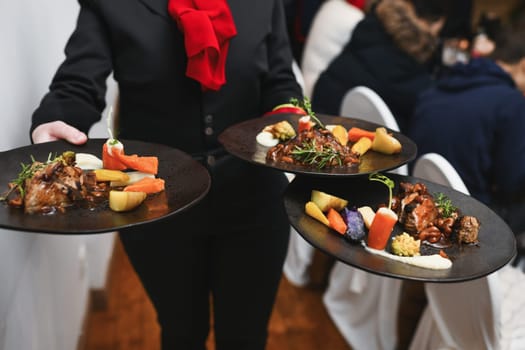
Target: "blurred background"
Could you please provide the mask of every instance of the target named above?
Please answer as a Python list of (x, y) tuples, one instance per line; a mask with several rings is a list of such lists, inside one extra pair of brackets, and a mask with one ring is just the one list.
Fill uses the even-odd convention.
[[(158, 332), (153, 311), (116, 238), (115, 233), (87, 236), (50, 235), (20, 232), (0, 229), (0, 350), (153, 349), (158, 348)], [(0, 123), (4, 125), (0, 142), (0, 152), (29, 144), (29, 128), (31, 115), (46, 91), (57, 66), (64, 57), (63, 50), (66, 41), (75, 24), (78, 7), (77, 1), (67, 0), (16, 1), (0, 0), (0, 40), (2, 47), (0, 57)], [(317, 253), (313, 268), (313, 283), (309, 288), (297, 288), (283, 280), (271, 326), (269, 345), (272, 349), (349, 349), (323, 309), (321, 300), (327, 272), (333, 262), (328, 258)], [(473, 7), (474, 24), (483, 13), (490, 13), (502, 18), (510, 17), (514, 8), (522, 3), (518, 0), (475, 0)], [(105, 118), (91, 130), (90, 137), (108, 137)], [(108, 106), (114, 103), (116, 96), (116, 86), (111, 77), (108, 81)], [(118, 304), (118, 300), (125, 300), (129, 304)]]

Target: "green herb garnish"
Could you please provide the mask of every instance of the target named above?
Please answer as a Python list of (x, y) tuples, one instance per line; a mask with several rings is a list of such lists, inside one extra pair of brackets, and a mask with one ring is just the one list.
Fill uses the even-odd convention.
[(373, 173), (369, 175), (369, 180), (374, 181), (378, 181), (384, 184), (388, 187), (389, 191), (389, 194), (388, 209), (391, 209), (393, 193), (392, 194), (393, 187), (394, 189), (395, 183), (391, 179), (384, 175), (377, 173)]
[(310, 100), (308, 97), (304, 97), (302, 102), (301, 100), (300, 102), (297, 98), (291, 98), (290, 101), (294, 106), (299, 107), (304, 109), (306, 113), (310, 116), (319, 128), (325, 129), (325, 127), (323, 123), (319, 120), (313, 111), (312, 108)]
[(457, 210), (457, 206), (456, 208), (453, 204), (452, 206), (452, 201), (445, 195), (442, 193), (436, 193), (434, 197), (435, 197), (435, 203), (438, 208), (441, 212), (441, 215), (446, 218), (451, 217)]
[(291, 152), (291, 156), (296, 160), (304, 164), (315, 165), (320, 169), (328, 165), (332, 165), (335, 163), (340, 166), (343, 164), (343, 160), (342, 155), (331, 147), (327, 146), (321, 147), (317, 147), (314, 139), (312, 140), (306, 140), (300, 145), (296, 145)]

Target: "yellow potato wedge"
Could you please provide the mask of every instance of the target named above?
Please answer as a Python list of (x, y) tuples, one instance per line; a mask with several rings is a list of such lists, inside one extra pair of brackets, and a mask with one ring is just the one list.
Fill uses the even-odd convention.
[(348, 205), (348, 201), (333, 195), (328, 194), (324, 192), (316, 190), (312, 190), (311, 195), (311, 201), (315, 203), (319, 209), (323, 212), (327, 212), (331, 207), (338, 211), (342, 210), (342, 209)]
[(155, 175), (138, 171), (132, 171), (124, 173), (129, 176), (127, 181), (111, 181), (110, 186), (113, 187), (120, 187), (129, 185), (134, 183), (144, 178), (155, 178)]
[(382, 153), (387, 154), (393, 154), (401, 152), (402, 145), (396, 138), (389, 134), (384, 127), (376, 128), (374, 139), (372, 143), (372, 150)]
[(367, 206), (362, 206), (357, 209), (362, 216), (366, 227), (367, 228), (369, 229), (372, 222), (375, 216), (375, 213), (371, 207)]
[(94, 170), (94, 171), (96, 175), (96, 180), (100, 182), (108, 181), (112, 181), (125, 182), (129, 181), (129, 175), (121, 171), (117, 170), (99, 169)]
[(331, 131), (334, 136), (341, 144), (341, 145), (346, 146), (346, 145), (348, 141), (348, 133), (346, 129), (341, 125), (335, 125), (333, 129)]
[(371, 140), (367, 137), (361, 137), (356, 143), (352, 145), (351, 150), (352, 152), (357, 154), (360, 156), (364, 155), (371, 147), (372, 145), (372, 140)]
[(329, 226), (329, 221), (328, 219), (315, 203), (311, 201), (308, 201), (305, 206), (305, 210), (306, 214), (319, 221), (327, 226)]
[(116, 191), (112, 190), (109, 194), (109, 207), (114, 211), (119, 212), (123, 212), (132, 210), (138, 207), (146, 198), (147, 194), (143, 192), (130, 192)]

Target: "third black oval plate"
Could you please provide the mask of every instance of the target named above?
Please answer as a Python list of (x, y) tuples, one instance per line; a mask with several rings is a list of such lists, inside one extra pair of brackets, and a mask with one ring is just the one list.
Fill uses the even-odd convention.
[[(332, 179), (297, 176), (286, 190), (284, 201), (290, 222), (297, 231), (310, 243), (324, 252), (349, 265), (380, 275), (404, 279), (428, 282), (456, 282), (470, 280), (485, 276), (499, 269), (508, 263), (516, 253), (516, 243), (513, 233), (505, 222), (489, 208), (472, 197), (447, 187), (417, 178), (392, 174), (387, 175), (396, 183), (395, 194), (400, 182), (424, 182), (430, 194), (444, 193), (463, 214), (477, 217), (481, 224), (478, 237), (479, 243), (475, 245), (452, 246), (446, 250), (453, 263), (451, 269), (441, 270), (434, 270), (415, 266), (370, 253), (359, 243), (350, 243), (339, 234), (318, 221), (305, 214), (305, 203), (309, 201), (312, 189), (319, 190), (348, 200), (348, 206), (371, 206), (375, 211), (378, 205), (388, 202), (388, 188), (382, 183), (368, 180), (368, 176)], [(398, 223), (394, 230), (393, 235), (400, 233), (402, 229)]]

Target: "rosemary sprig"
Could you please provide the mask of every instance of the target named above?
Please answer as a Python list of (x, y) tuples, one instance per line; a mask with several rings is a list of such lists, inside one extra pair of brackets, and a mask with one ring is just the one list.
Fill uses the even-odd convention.
[(41, 166), (33, 166), (35, 160), (33, 156), (31, 155), (32, 164), (26, 164), (22, 163), (20, 164), (22, 169), (15, 180), (14, 178), (11, 182), (12, 185), (5, 195), (1, 196), (0, 199), (1, 201), (5, 201), (9, 196), (12, 192), (18, 189), (22, 198), (24, 197), (25, 193), (25, 183), (26, 179), (32, 178), (34, 174)]
[(435, 203), (436, 205), (441, 211), (442, 216), (446, 218), (450, 217), (457, 211), (457, 207), (455, 207), (452, 203), (452, 202), (447, 196), (442, 193), (436, 193), (435, 196)]
[(318, 127), (325, 129), (325, 127), (323, 123), (319, 120), (314, 112), (313, 112), (310, 99), (308, 97), (304, 97), (302, 102), (301, 100), (300, 102), (297, 98), (291, 98), (290, 101), (294, 106), (299, 107), (304, 109), (307, 114), (311, 117)]
[(327, 146), (321, 147), (316, 147), (315, 139), (313, 140), (306, 140), (300, 145), (296, 145), (291, 152), (291, 156), (296, 160), (304, 164), (315, 165), (320, 169), (335, 163), (340, 166), (343, 164), (343, 159), (340, 153), (331, 147)]

